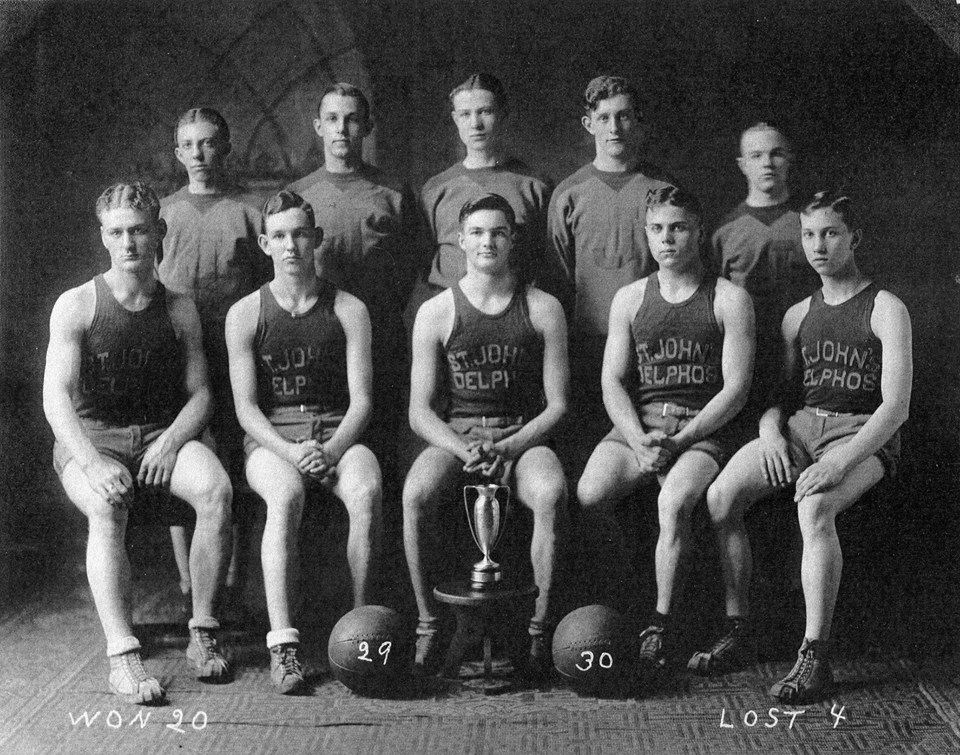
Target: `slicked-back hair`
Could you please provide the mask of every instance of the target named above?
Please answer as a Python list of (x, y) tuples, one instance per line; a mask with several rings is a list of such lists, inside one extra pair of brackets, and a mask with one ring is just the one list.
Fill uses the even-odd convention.
[(503, 213), (511, 230), (516, 232), (516, 215), (512, 207), (504, 197), (495, 193), (488, 193), (477, 198), (466, 202), (461, 208), (459, 215), (459, 221), (461, 228), (470, 215), (482, 210), (499, 211)]
[(625, 78), (618, 76), (603, 75), (594, 78), (588, 84), (584, 92), (582, 104), (587, 116), (596, 109), (600, 101), (614, 97), (621, 94), (630, 97), (638, 119), (643, 120), (639, 105), (639, 95), (634, 86)]
[(300, 209), (305, 213), (311, 226), (316, 226), (315, 214), (311, 205), (301, 195), (289, 190), (281, 190), (269, 198), (265, 203), (262, 209), (262, 232), (266, 232), (266, 221), (268, 217), (291, 209)]
[(668, 186), (649, 191), (646, 200), (646, 210), (660, 206), (668, 205), (683, 209), (697, 218), (698, 223), (702, 226), (704, 215), (702, 205), (695, 195), (688, 191), (674, 186)]
[(118, 182), (105, 189), (96, 201), (95, 210), (97, 218), (101, 219), (101, 214), (109, 210), (121, 208), (129, 208), (148, 212), (154, 222), (159, 219), (160, 203), (156, 194), (148, 185), (141, 181), (129, 182)]
[(817, 191), (802, 207), (801, 214), (808, 215), (819, 209), (831, 209), (841, 216), (849, 231), (853, 231), (859, 228), (859, 218), (851, 197), (837, 189)]
[(770, 121), (760, 121), (750, 126), (742, 131), (740, 136), (738, 148), (742, 156), (742, 146), (744, 137), (750, 133), (769, 131), (777, 132), (783, 140), (788, 151), (792, 153), (793, 149), (792, 141), (780, 126)]
[(501, 81), (493, 74), (482, 72), (472, 74), (464, 81), (455, 87), (449, 94), (450, 109), (454, 110), (454, 98), (458, 93), (476, 90), (482, 90), (490, 92), (498, 109), (505, 111), (509, 108), (505, 89)]
[(370, 104), (366, 96), (362, 90), (354, 85), (346, 82), (338, 82), (327, 87), (323, 92), (318, 103), (317, 111), (319, 115), (325, 97), (330, 94), (336, 94), (345, 97), (350, 97), (356, 99), (360, 106), (364, 121), (369, 121), (371, 114)]
[(174, 138), (175, 144), (179, 144), (179, 130), (182, 126), (201, 121), (209, 123), (213, 125), (217, 128), (219, 137), (225, 142), (230, 142), (230, 132), (228, 124), (221, 114), (215, 109), (207, 107), (199, 107), (190, 109), (181, 115), (176, 125), (174, 133)]

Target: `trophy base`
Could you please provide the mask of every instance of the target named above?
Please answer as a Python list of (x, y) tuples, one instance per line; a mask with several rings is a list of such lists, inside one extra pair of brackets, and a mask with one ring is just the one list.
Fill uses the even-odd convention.
[(502, 580), (502, 573), (499, 571), (483, 571), (471, 570), (471, 587), (476, 590), (488, 590), (496, 588)]

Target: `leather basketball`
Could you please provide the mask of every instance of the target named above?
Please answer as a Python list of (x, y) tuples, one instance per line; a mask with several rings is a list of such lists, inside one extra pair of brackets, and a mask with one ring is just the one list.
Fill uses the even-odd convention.
[(626, 644), (623, 617), (615, 610), (604, 605), (594, 604), (576, 609), (563, 618), (555, 629), (552, 646), (554, 665), (561, 675), (575, 684), (596, 689), (607, 684), (615, 685), (621, 677), (623, 668), (627, 665)]
[(356, 693), (367, 695), (375, 695), (388, 692), (406, 676), (410, 663), (411, 634), (398, 612), (383, 606), (363, 606), (346, 613), (334, 626), (328, 642), (328, 658), (332, 675)]

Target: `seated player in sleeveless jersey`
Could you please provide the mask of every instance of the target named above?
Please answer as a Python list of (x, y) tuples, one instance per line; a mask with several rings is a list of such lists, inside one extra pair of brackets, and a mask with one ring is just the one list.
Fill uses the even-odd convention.
[(60, 296), (52, 312), (43, 392), (44, 410), (55, 436), (54, 464), (66, 494), (88, 519), (87, 574), (107, 642), (110, 688), (128, 703), (160, 703), (166, 694), (156, 678), (146, 674), (139, 655), (140, 645), (131, 628), (131, 572), (124, 541), (130, 511), (139, 506), (160, 505), (169, 492), (185, 501), (196, 510), (196, 528), (190, 551), (193, 612), (187, 656), (199, 679), (225, 680), (230, 670), (216, 642), (217, 621), (213, 616), (215, 597), (224, 577), (228, 557), (232, 491), (229, 479), (214, 454), (196, 439), (206, 425), (212, 406), (197, 310), (189, 298), (169, 292), (155, 279), (154, 266), (166, 228), (155, 193), (140, 182), (110, 186), (97, 200), (96, 210), (101, 226), (101, 238), (110, 255), (110, 270)]
[(671, 609), (678, 587), (682, 556), (690, 537), (690, 515), (732, 452), (729, 421), (742, 409), (748, 395), (754, 352), (753, 308), (747, 293), (727, 281), (706, 274), (701, 256), (702, 211), (696, 198), (681, 189), (667, 187), (652, 191), (646, 202), (646, 231), (649, 247), (660, 271), (620, 289), (612, 302), (602, 376), (604, 403), (615, 428), (597, 445), (578, 484), (578, 497), (584, 509), (615, 502), (655, 476), (661, 487), (658, 499), (660, 531), (655, 553), (657, 604), (648, 627), (641, 633), (638, 668), (642, 681), (667, 665), (671, 650)]
[[(403, 492), (405, 548), (419, 614), (415, 673), (435, 673), (439, 662), (437, 606), (431, 592), (433, 565), (426, 560), (438, 547), (432, 531), (440, 504), (460, 501), (463, 482), (504, 482), (512, 487), (513, 497), (532, 512), (534, 525), (531, 547), (534, 579), (540, 591), (529, 627), (531, 646), (525, 672), (535, 680), (550, 669), (551, 600), (561, 538), (566, 530), (567, 485), (558, 458), (545, 443), (566, 411), (568, 380), (565, 320), (558, 300), (531, 286), (522, 286), (511, 264), (515, 238), (515, 215), (510, 203), (498, 194), (488, 194), (466, 203), (461, 210), (459, 243), (466, 260), (466, 274), (456, 285), (421, 306), (414, 325), (410, 410), (411, 429), (430, 444), (416, 459), (407, 476)], [(439, 414), (434, 400), (448, 396), (446, 410)]]
[(284, 190), (270, 198), (263, 208), (263, 230), (258, 243), (273, 262), (274, 279), (232, 306), (227, 317), (226, 332), (231, 378), (239, 422), (245, 431), (246, 475), (250, 486), (267, 504), (267, 516), (261, 548), (262, 565), (270, 626), (266, 642), (271, 654), (271, 681), (281, 695), (305, 692), (298, 630), (293, 627), (289, 593), (296, 584), (297, 538), (305, 500), (312, 486), (319, 485), (333, 493), (345, 505), (349, 518), (347, 555), (353, 583), (354, 607), (367, 604), (379, 537), (382, 486), (379, 466), (371, 450), (357, 442), (372, 414), (370, 317), (361, 301), (318, 276), (313, 254), (322, 237), (310, 205), (295, 193)]
[(735, 624), (747, 615), (752, 556), (743, 517), (752, 504), (792, 485), (803, 542), (801, 577), (806, 607), (805, 635), (795, 668), (769, 691), (783, 702), (794, 704), (824, 696), (832, 684), (829, 637), (842, 569), (842, 554), (834, 519), (883, 478), (894, 473), (899, 455), (899, 428), (907, 418), (912, 384), (911, 327), (908, 311), (896, 296), (878, 287), (859, 270), (853, 253), (863, 239), (849, 198), (833, 192), (820, 192), (801, 209), (802, 241), (807, 260), (820, 277), (823, 287), (787, 310), (782, 325), (784, 372), (774, 405), (761, 417), (759, 437), (739, 450), (708, 491), (708, 506), (717, 531), (724, 573), (727, 613), (732, 621), (731, 633), (690, 663), (709, 670), (741, 644)]

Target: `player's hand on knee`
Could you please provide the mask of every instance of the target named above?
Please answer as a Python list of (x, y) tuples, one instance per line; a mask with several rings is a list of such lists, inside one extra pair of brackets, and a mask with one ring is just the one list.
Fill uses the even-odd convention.
[(819, 461), (807, 468), (798, 476), (794, 501), (799, 502), (805, 497), (835, 487), (843, 480), (844, 474), (841, 466), (825, 455)]
[(788, 441), (779, 433), (766, 435), (761, 431), (760, 438), (760, 459), (761, 471), (767, 483), (775, 487), (783, 487), (793, 483), (793, 466)]
[(177, 451), (171, 445), (165, 436), (161, 435), (146, 449), (138, 474), (137, 481), (139, 485), (163, 487), (169, 487), (172, 474), (177, 458)]
[(112, 506), (116, 507), (125, 508), (133, 502), (134, 490), (133, 478), (127, 469), (117, 464), (106, 461), (101, 457), (83, 468), (84, 473), (92, 489)]

